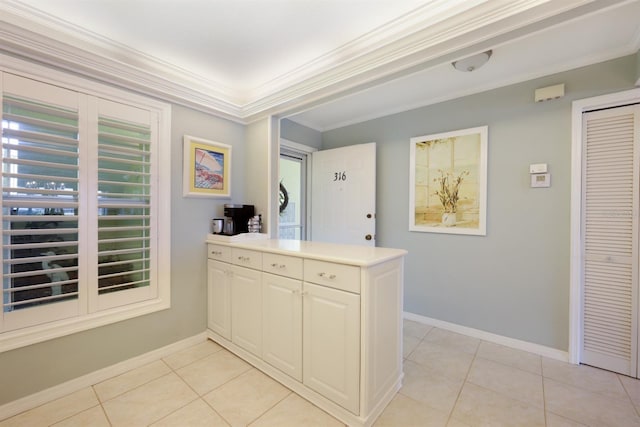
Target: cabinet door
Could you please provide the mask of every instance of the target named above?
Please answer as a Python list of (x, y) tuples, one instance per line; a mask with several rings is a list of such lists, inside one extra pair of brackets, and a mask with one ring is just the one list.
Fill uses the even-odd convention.
[(299, 381), (302, 381), (302, 281), (266, 273), (262, 273), (263, 289), (263, 360)]
[(208, 328), (225, 338), (231, 341), (231, 299), (230, 264), (225, 263), (209, 259), (207, 276), (208, 286)]
[(259, 357), (262, 357), (262, 296), (261, 271), (240, 267), (234, 265), (232, 268), (233, 274), (231, 284), (231, 290), (232, 336), (232, 342)]
[(305, 282), (303, 286), (303, 384), (316, 391), (355, 414), (359, 415), (360, 343), (360, 295), (311, 284)]

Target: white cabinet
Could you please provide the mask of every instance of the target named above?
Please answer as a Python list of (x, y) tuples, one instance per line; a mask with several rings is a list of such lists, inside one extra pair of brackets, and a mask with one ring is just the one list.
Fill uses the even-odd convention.
[(313, 242), (264, 240), (257, 242), (218, 244), (209, 244), (209, 337), (348, 425), (367, 426), (371, 425), (400, 388), (402, 376), (402, 291), (404, 250), (347, 246)]
[(231, 264), (231, 248), (225, 246), (208, 244), (207, 276), (208, 280), (207, 291), (208, 313), (207, 320), (208, 328), (226, 339), (231, 339)]
[(263, 273), (263, 359), (270, 364), (298, 381), (302, 381), (302, 281), (267, 273)]
[(263, 286), (263, 360), (290, 376), (298, 381), (302, 381), (302, 288), (303, 262), (302, 258), (268, 253), (263, 253), (263, 263), (262, 268), (264, 272), (262, 276)]
[(303, 382), (307, 386), (357, 415), (359, 407), (360, 351), (360, 296), (355, 294), (305, 282), (303, 304), (303, 340), (304, 344), (303, 359)]
[(261, 253), (233, 248), (227, 246), (208, 244), (208, 328), (246, 350), (258, 356), (262, 354), (262, 308)]
[(360, 299), (359, 295), (272, 274), (263, 273), (263, 360), (354, 413), (358, 413), (360, 322)]
[(208, 300), (208, 328), (227, 339), (231, 340), (231, 278), (230, 265), (216, 260), (208, 259), (207, 269), (208, 287), (207, 302)]
[(232, 321), (231, 338), (232, 342), (246, 350), (258, 356), (262, 355), (262, 292), (261, 271), (236, 266), (232, 266), (231, 295), (231, 311)]

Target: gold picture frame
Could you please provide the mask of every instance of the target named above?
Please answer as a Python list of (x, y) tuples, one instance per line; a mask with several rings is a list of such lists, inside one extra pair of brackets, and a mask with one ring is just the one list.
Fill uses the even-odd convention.
[(437, 134), (415, 137), (410, 139), (410, 184), (409, 231), (457, 234), (486, 235), (487, 173), (488, 126), (478, 127)]
[(231, 162), (232, 146), (196, 137), (185, 135), (183, 139), (183, 197), (208, 197), (231, 198)]

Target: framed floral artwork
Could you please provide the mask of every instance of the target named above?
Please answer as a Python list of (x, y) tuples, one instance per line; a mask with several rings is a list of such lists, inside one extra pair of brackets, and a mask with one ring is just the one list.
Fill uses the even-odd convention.
[(409, 231), (479, 235), (486, 235), (487, 164), (488, 126), (479, 127), (410, 138), (410, 182)]
[(191, 136), (185, 135), (183, 139), (183, 197), (218, 197), (229, 198), (231, 185), (231, 158), (232, 146)]

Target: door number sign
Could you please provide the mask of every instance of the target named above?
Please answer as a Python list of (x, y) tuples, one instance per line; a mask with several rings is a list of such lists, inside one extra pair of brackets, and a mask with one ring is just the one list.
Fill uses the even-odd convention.
[(346, 181), (347, 179), (346, 171), (342, 171), (340, 172), (334, 172), (333, 179), (333, 181)]

